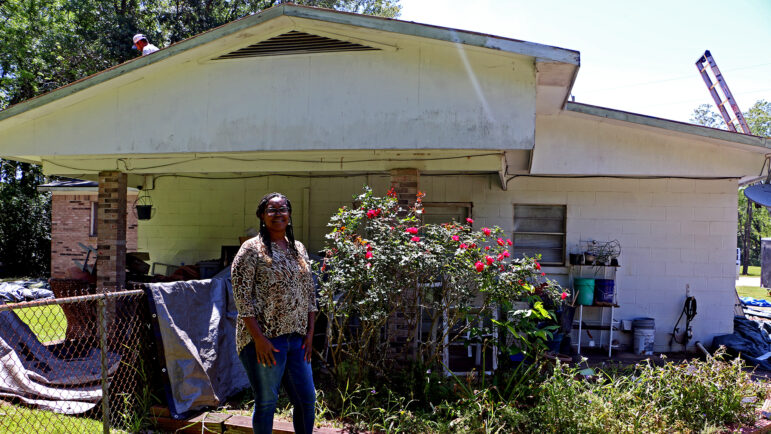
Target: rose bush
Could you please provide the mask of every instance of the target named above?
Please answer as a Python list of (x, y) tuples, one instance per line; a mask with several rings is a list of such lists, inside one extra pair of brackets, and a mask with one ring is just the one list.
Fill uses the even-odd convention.
[[(357, 366), (355, 374), (362, 377), (374, 372), (384, 374), (394, 361), (410, 358), (430, 367), (439, 367), (443, 351), (448, 343), (460, 338), (483, 317), (491, 318), (496, 311), (499, 319), (493, 325), (507, 331), (508, 338), (492, 343), (506, 353), (523, 352), (528, 353), (542, 351), (551, 329), (541, 324), (554, 320), (554, 314), (545, 306), (557, 306), (564, 297), (563, 291), (542, 273), (536, 258), (514, 259), (508, 249), (512, 244), (500, 228), (483, 228), (475, 232), (471, 218), (464, 223), (421, 224), (423, 194), (419, 193), (415, 205), (408, 208), (400, 207), (392, 190), (384, 197), (375, 197), (370, 188), (365, 187), (364, 192), (355, 198), (356, 207), (341, 207), (328, 224), (332, 231), (326, 235), (326, 257), (321, 267), (323, 274), (319, 302), (328, 319), (328, 352), (332, 370), (340, 378), (351, 376), (350, 367)], [(489, 336), (489, 330), (476, 329), (471, 336)]]

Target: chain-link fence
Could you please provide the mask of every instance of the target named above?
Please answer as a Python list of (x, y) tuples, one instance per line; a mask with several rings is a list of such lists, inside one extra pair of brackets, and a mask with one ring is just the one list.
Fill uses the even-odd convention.
[(142, 290), (107, 292), (96, 291), (77, 281), (52, 279), (51, 287), (58, 298), (23, 303), (0, 305), (0, 432), (29, 433), (86, 433), (116, 430), (138, 432), (147, 425), (149, 407), (153, 398), (150, 390), (148, 358), (149, 327), (146, 298)]

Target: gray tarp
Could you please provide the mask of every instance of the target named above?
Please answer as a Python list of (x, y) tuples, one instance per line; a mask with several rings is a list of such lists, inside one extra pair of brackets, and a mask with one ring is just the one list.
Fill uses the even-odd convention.
[(157, 318), (170, 387), (169, 407), (173, 415), (179, 416), (187, 412), (220, 405), (232, 395), (249, 387), (247, 375), (237, 355), (235, 337), (237, 315), (230, 278), (214, 278), (209, 280), (200, 280), (147, 284)]
[(16, 281), (8, 282), (0, 282), (0, 300), (7, 302), (21, 302), (54, 297), (53, 293), (49, 288), (47, 281), (39, 279), (37, 280)]
[[(59, 359), (45, 346), (41, 344), (28, 326), (12, 311), (1, 311), (0, 316), (0, 396), (19, 399), (24, 402), (44, 409), (67, 414), (81, 413), (92, 409), (102, 397), (100, 366), (100, 353), (98, 349), (92, 349), (84, 358), (74, 359)], [(108, 372), (111, 376), (119, 366), (119, 355), (108, 352)]]

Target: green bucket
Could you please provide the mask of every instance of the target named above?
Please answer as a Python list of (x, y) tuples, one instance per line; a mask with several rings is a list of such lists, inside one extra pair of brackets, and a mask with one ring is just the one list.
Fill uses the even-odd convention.
[(581, 305), (592, 305), (594, 301), (594, 297), (595, 279), (589, 278), (574, 278), (574, 289), (578, 294), (577, 303)]

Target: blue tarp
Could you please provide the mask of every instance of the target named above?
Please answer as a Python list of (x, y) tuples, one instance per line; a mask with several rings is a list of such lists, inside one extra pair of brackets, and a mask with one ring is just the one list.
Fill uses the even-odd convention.
[(757, 299), (750, 297), (740, 297), (741, 302), (745, 305), (749, 306), (766, 307), (771, 307), (771, 302), (761, 299)]

